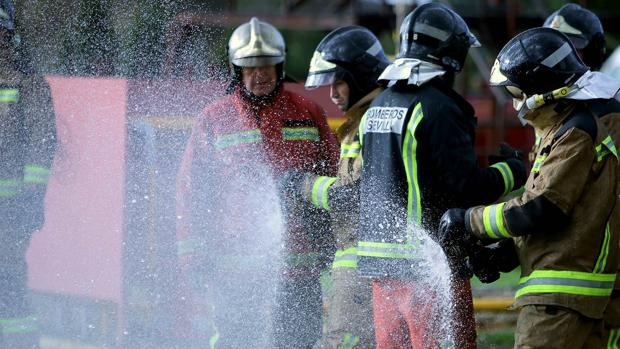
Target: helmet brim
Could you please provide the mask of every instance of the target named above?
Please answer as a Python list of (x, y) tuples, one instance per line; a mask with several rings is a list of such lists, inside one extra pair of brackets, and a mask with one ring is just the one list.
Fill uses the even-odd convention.
[(261, 67), (275, 65), (284, 62), (284, 56), (255, 56), (252, 57), (235, 58), (231, 60), (232, 64), (242, 67)]
[(321, 86), (325, 86), (330, 85), (336, 81), (336, 77), (337, 73), (334, 69), (329, 71), (313, 72), (309, 74), (305, 83), (305, 89), (313, 89), (317, 88)]

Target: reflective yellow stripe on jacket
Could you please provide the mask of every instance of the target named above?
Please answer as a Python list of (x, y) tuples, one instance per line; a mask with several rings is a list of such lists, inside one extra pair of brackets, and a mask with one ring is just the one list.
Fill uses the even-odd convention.
[(535, 270), (529, 276), (521, 278), (519, 284), (519, 288), (515, 296), (517, 298), (528, 294), (545, 293), (561, 293), (588, 296), (606, 297), (611, 295), (616, 277), (616, 274), (606, 274), (569, 271), (545, 270)]
[(311, 200), (314, 206), (320, 208), (330, 211), (331, 209), (329, 203), (328, 198), (329, 187), (338, 179), (335, 177), (318, 176), (313, 184), (312, 191)]
[(417, 246), (410, 244), (388, 243), (364, 241), (358, 241), (358, 256), (371, 257), (402, 259), (412, 259), (416, 258), (415, 250), (416, 252)]
[(18, 89), (10, 88), (6, 88), (4, 89), (0, 89), (0, 103), (8, 103), (17, 102), (19, 99), (19, 91)]
[(513, 190), (514, 182), (514, 177), (512, 171), (506, 162), (500, 162), (492, 165), (491, 167), (496, 168), (501, 174), (503, 178), (504, 182), (504, 187), (505, 189), (502, 195), (506, 195), (507, 194)]
[(30, 333), (38, 331), (37, 318), (33, 316), (27, 316), (29, 317), (11, 318), (0, 318), (0, 325), (2, 334), (22, 333)]
[(297, 127), (295, 128), (282, 128), (282, 136), (284, 140), (297, 140), (316, 141), (320, 140), (319, 130), (315, 127)]
[(491, 238), (496, 239), (503, 238), (507, 238), (511, 237), (506, 227), (507, 226), (504, 219), (503, 214), (503, 208), (506, 203), (499, 203), (501, 204), (486, 206), (483, 210), (483, 223), (486, 234)]
[(250, 130), (234, 133), (223, 135), (218, 137), (215, 143), (215, 146), (218, 150), (222, 150), (234, 146), (241, 144), (248, 143), (256, 143), (262, 141), (262, 135), (259, 129)]
[(361, 144), (358, 142), (353, 142), (345, 145), (344, 142), (341, 146), (340, 158), (355, 158), (359, 156), (361, 152)]
[(40, 166), (33, 164), (29, 164), (24, 167), (24, 175), (23, 182), (27, 184), (41, 184), (46, 185), (48, 182), (50, 174), (50, 170), (46, 167)]
[(612, 136), (608, 136), (600, 143), (602, 144), (597, 145), (595, 148), (597, 155), (597, 161), (602, 161), (606, 155), (610, 154), (610, 153), (617, 157), (618, 157), (618, 155), (616, 147), (611, 137)]
[(352, 247), (342, 250), (337, 250), (335, 254), (334, 260), (332, 265), (332, 269), (343, 267), (341, 268), (357, 268), (357, 256), (358, 250), (356, 247)]
[(20, 181), (16, 179), (0, 179), (0, 197), (10, 197), (16, 195), (20, 189), (21, 181)]
[(408, 222), (414, 222), (417, 224), (421, 224), (421, 194), (419, 186), (417, 157), (416, 159), (417, 141), (415, 138), (415, 132), (419, 124), (424, 117), (421, 103), (418, 103), (413, 110), (411, 118), (408, 123), (405, 137), (403, 145), (403, 161), (404, 161), (408, 185)]

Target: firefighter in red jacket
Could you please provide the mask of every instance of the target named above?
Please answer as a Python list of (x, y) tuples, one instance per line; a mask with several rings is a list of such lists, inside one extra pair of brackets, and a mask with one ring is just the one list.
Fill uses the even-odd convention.
[(43, 201), (49, 175), (49, 169), (55, 149), (55, 121), (48, 87), (40, 76), (29, 74), (18, 59), (12, 46), (14, 9), (10, 0), (0, 1), (0, 121), (0, 202), (0, 296), (0, 348), (27, 349), (38, 348), (39, 337), (35, 316), (29, 304), (27, 293), (27, 274), (26, 253), (32, 233), (43, 226), (44, 214)]
[[(193, 330), (208, 335), (211, 345), (224, 348), (263, 347), (288, 348), (308, 348), (320, 338), (321, 314), (320, 269), (327, 261), (322, 258), (332, 253), (327, 218), (310, 205), (283, 198), (283, 215), (285, 226), (281, 243), (277, 238), (279, 216), (274, 213), (279, 206), (272, 178), (289, 170), (314, 171), (327, 175), (334, 175), (338, 157), (338, 149), (335, 137), (327, 125), (324, 111), (316, 104), (283, 88), (283, 67), (285, 55), (285, 43), (280, 33), (269, 24), (253, 18), (233, 31), (228, 46), (231, 80), (228, 94), (207, 106), (196, 121), (184, 155), (178, 179), (178, 251), (184, 278), (197, 311), (189, 323)], [(270, 285), (275, 276), (279, 277), (272, 325), (268, 321)], [(282, 245), (282, 273), (271, 275), (280, 245)]]

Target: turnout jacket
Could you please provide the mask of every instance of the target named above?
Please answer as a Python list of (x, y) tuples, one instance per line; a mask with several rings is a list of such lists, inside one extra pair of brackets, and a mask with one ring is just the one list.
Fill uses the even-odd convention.
[(360, 127), (363, 161), (360, 195), (360, 234), (358, 246), (358, 267), (361, 275), (375, 277), (395, 277), (416, 278), (418, 271), (416, 264), (418, 257), (416, 249), (419, 243), (414, 236), (413, 230), (422, 228), (431, 234), (437, 230), (440, 217), (449, 207), (469, 207), (473, 205), (492, 202), (513, 189), (514, 178), (508, 165), (503, 162), (487, 168), (478, 167), (474, 150), (476, 120), (472, 106), (438, 78), (417, 87), (398, 83), (387, 89), (374, 100), (362, 120)]
[(554, 305), (570, 308), (590, 318), (601, 318), (613, 289), (618, 265), (618, 234), (609, 224), (618, 219), (618, 166), (616, 146), (600, 119), (594, 117), (582, 101), (561, 101), (537, 109), (527, 114), (526, 118), (541, 138), (535, 150), (537, 155), (523, 194), (504, 203), (488, 206), (480, 206), (469, 209), (466, 214), (466, 228), (474, 235), (481, 239), (515, 238), (522, 273), (516, 297), (515, 306), (539, 304)]
[(3, 60), (0, 69), (0, 119), (2, 126), (0, 130), (0, 204), (2, 212), (2, 233), (30, 233), (40, 228), (44, 221), (44, 198), (50, 173), (50, 169), (56, 146), (56, 134), (55, 117), (48, 85), (40, 75), (26, 75), (14, 68), (14, 64)]
[[(254, 270), (251, 255), (256, 252), (264, 255), (265, 251), (254, 251), (257, 246), (266, 245), (269, 241), (256, 242), (258, 226), (269, 230), (269, 218), (274, 215), (273, 175), (277, 176), (288, 170), (313, 171), (325, 175), (335, 174), (338, 150), (336, 139), (327, 124), (324, 111), (315, 103), (282, 88), (272, 101), (263, 105), (243, 98), (238, 87), (235, 92), (225, 96), (207, 106), (196, 120), (184, 154), (177, 180), (177, 247), (181, 264), (202, 264), (208, 266), (206, 272), (212, 270), (214, 264), (219, 266), (215, 271), (224, 272), (226, 263), (241, 265), (241, 269)], [(288, 204), (285, 212), (286, 230), (283, 235), (285, 271), (289, 276), (310, 273), (318, 274), (323, 254), (333, 252), (329, 247), (331, 234), (325, 228), (328, 224), (320, 212), (309, 205), (304, 207)], [(277, 229), (277, 224), (273, 222), (271, 229)]]
[(365, 96), (352, 106), (345, 114), (346, 122), (336, 131), (341, 141), (340, 150), (340, 158), (336, 177), (310, 175), (304, 184), (303, 196), (312, 202), (314, 206), (324, 210), (330, 211), (336, 249), (336, 253), (333, 263), (333, 267), (357, 268), (357, 235), (359, 219), (359, 182), (362, 164), (361, 149), (358, 133), (359, 125), (363, 115), (372, 101), (383, 89), (377, 88)]

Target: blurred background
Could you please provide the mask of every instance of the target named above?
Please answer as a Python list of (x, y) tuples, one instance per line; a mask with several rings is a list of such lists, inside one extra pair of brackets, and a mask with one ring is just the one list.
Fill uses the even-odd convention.
[[(175, 266), (174, 178), (193, 118), (204, 106), (222, 94), (227, 74), (226, 44), (233, 29), (255, 16), (276, 26), (284, 35), (288, 49), (285, 71), (294, 81), (288, 87), (317, 101), (327, 110), (331, 127), (336, 127), (342, 122), (341, 113), (332, 105), (326, 88), (308, 92), (302, 88), (313, 50), (326, 33), (339, 26), (355, 24), (367, 27), (377, 35), (392, 58), (396, 52), (399, 23), (415, 6), (429, 1), (407, 0), (94, 0), (16, 0), (18, 36), (14, 45), (33, 70), (48, 77), (56, 110), (61, 147), (55, 161), (46, 204), (46, 226), (34, 237), (29, 254), (29, 280), (42, 334), (41, 348), (182, 348), (181, 340), (176, 337), (173, 318), (175, 287), (171, 282)], [(464, 72), (457, 77), (456, 87), (475, 107), (479, 122), (476, 145), (481, 164), (504, 140), (528, 153), (533, 143), (533, 131), (518, 124), (509, 96), (487, 85), (490, 68), (499, 49), (518, 32), (543, 24), (546, 17), (568, 1), (556, 0), (443, 0), (461, 14), (484, 46), (471, 50)], [(517, 270), (491, 285), (474, 284), (480, 348), (511, 348), (515, 314), (508, 309), (519, 274)], [(585, 0), (577, 2), (599, 15), (606, 33), (607, 52), (610, 57), (620, 42), (620, 3), (616, 0)], [(620, 78), (620, 51), (604, 68)]]

